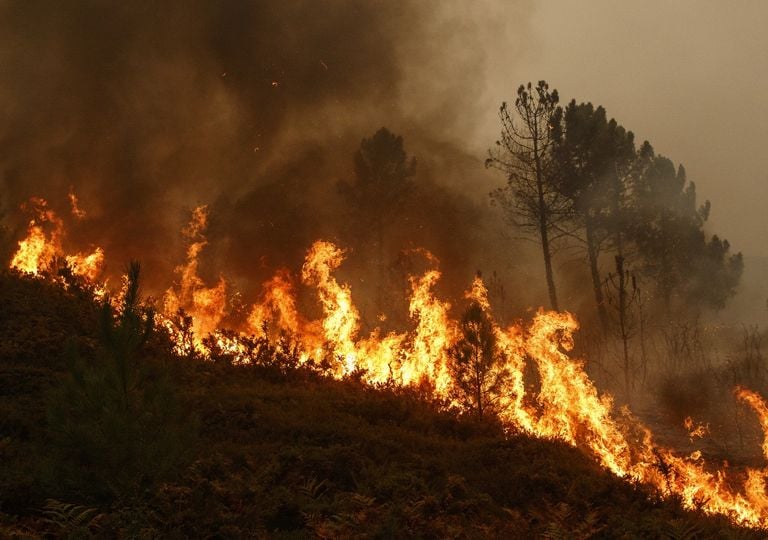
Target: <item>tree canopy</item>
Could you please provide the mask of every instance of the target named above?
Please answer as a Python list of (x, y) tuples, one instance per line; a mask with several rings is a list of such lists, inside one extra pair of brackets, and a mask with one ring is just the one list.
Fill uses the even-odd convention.
[(485, 165), (500, 169), (506, 176), (506, 184), (491, 194), (494, 201), (500, 204), (514, 226), (532, 233), (541, 244), (551, 305), (557, 307), (552, 258), (554, 240), (563, 238), (584, 248), (598, 315), (604, 329), (610, 324), (605, 302), (606, 276), (615, 256), (621, 257), (625, 268), (649, 293), (654, 304), (668, 313), (685, 311), (696, 313), (704, 309), (721, 309), (736, 290), (743, 270), (743, 259), (740, 253), (732, 254), (728, 241), (706, 231), (711, 206), (709, 201), (698, 204), (695, 183), (687, 178), (685, 168), (656, 153), (648, 141), (636, 147), (633, 133), (609, 117), (604, 107), (572, 100), (565, 107), (559, 106), (559, 95), (541, 80), (535, 88), (530, 84), (519, 87), (514, 109), (502, 104), (500, 114), (502, 136), (490, 153)]

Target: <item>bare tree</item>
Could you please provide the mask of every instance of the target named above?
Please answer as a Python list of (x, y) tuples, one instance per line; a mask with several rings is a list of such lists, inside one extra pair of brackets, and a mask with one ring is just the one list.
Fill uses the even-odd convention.
[(546, 81), (539, 81), (535, 88), (530, 84), (519, 86), (513, 111), (504, 102), (500, 108), (501, 137), (490, 151), (485, 166), (499, 169), (507, 175), (507, 185), (491, 193), (492, 200), (502, 207), (513, 224), (533, 234), (541, 245), (551, 309), (559, 309), (552, 265), (552, 242), (557, 235), (557, 224), (565, 221), (567, 202), (559, 191), (553, 179), (552, 136), (552, 121), (559, 99), (557, 90), (550, 91)]

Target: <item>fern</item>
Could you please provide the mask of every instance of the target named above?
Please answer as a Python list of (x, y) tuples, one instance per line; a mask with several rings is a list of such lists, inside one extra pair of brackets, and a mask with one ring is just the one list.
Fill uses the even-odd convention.
[(56, 533), (69, 538), (86, 538), (91, 536), (91, 532), (99, 529), (98, 521), (103, 515), (98, 509), (86, 506), (63, 502), (55, 499), (48, 499), (42, 513), (45, 517), (44, 522), (56, 529)]
[(553, 505), (548, 502), (543, 510), (531, 512), (532, 516), (544, 525), (541, 537), (551, 540), (590, 539), (604, 528), (599, 522), (599, 514), (595, 511), (589, 511), (582, 517), (576, 515), (571, 506), (564, 502)]
[(298, 488), (301, 494), (311, 499), (316, 500), (321, 498), (327, 491), (326, 481), (324, 480), (318, 481), (314, 476), (304, 482), (305, 483)]
[(700, 525), (692, 521), (683, 519), (677, 519), (669, 522), (668, 528), (664, 533), (664, 537), (668, 540), (694, 540), (705, 537), (703, 531)]

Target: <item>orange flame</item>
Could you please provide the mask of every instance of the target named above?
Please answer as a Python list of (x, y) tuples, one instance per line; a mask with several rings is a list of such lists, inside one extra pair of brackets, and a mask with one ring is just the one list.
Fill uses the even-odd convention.
[[(11, 260), (10, 267), (19, 271), (35, 275), (52, 269), (55, 259), (62, 254), (61, 242), (63, 231), (63, 223), (49, 207), (47, 201), (41, 198), (32, 198), (23, 208), (34, 214), (29, 223), (26, 237), (18, 243), (18, 249)], [(51, 230), (46, 234), (46, 228)]]
[[(164, 299), (164, 311), (167, 316), (171, 316), (182, 309), (193, 319), (192, 326), (194, 345), (198, 350), (202, 350), (202, 339), (218, 328), (226, 312), (226, 298), (227, 284), (222, 276), (214, 287), (207, 288), (198, 274), (199, 258), (200, 253), (207, 243), (204, 233), (207, 226), (208, 211), (206, 206), (199, 206), (193, 210), (191, 221), (183, 232), (189, 242), (186, 263), (176, 268), (176, 272), (180, 277), (178, 288), (171, 287), (166, 291)], [(170, 324), (165, 324), (174, 335), (177, 331)]]
[(684, 419), (684, 426), (688, 433), (691, 439), (697, 438), (701, 438), (709, 433), (709, 426), (704, 424), (700, 424), (696, 425), (690, 415)]
[(281, 269), (268, 281), (263, 284), (264, 298), (263, 303), (254, 305), (247, 321), (247, 327), (253, 333), (260, 333), (265, 324), (274, 323), (276, 330), (295, 336), (299, 335), (301, 322), (296, 306), (294, 287), (289, 271), (285, 269)]
[(72, 187), (70, 187), (70, 191), (68, 193), (68, 198), (70, 203), (72, 215), (78, 219), (82, 219), (86, 217), (86, 211), (82, 210), (79, 204), (79, 200), (74, 191)]
[(412, 345), (401, 367), (399, 381), (406, 385), (419, 382), (424, 379), (433, 383), (437, 392), (443, 395), (447, 394), (451, 385), (451, 380), (447, 365), (447, 350), (455, 339), (457, 332), (456, 325), (448, 318), (449, 303), (438, 301), (432, 294), (432, 289), (442, 274), (436, 270), (429, 270), (420, 278), (410, 277), (412, 292), (409, 308), (411, 318), (417, 322)]
[(316, 241), (310, 249), (302, 269), (302, 278), (304, 282), (317, 288), (319, 297), (325, 316), (322, 322), (325, 340), (332, 346), (333, 353), (342, 362), (336, 367), (335, 374), (342, 375), (354, 372), (357, 366), (357, 355), (354, 340), (359, 327), (359, 315), (352, 302), (351, 291), (347, 285), (340, 285), (330, 273), (342, 263), (344, 251), (329, 242)]
[[(500, 419), (509, 427), (538, 437), (556, 438), (588, 451), (601, 465), (620, 477), (654, 486), (663, 494), (675, 496), (688, 508), (698, 508), (707, 513), (724, 515), (738, 523), (768, 529), (768, 466), (734, 471), (705, 462), (700, 451), (682, 456), (655, 443), (650, 430), (633, 417), (627, 407), (615, 412), (611, 395), (599, 393), (580, 360), (569, 357), (578, 324), (572, 314), (539, 310), (529, 324), (518, 322), (503, 328), (493, 321), (492, 328), (504, 364), (494, 368), (505, 374), (498, 398)], [(332, 243), (318, 240), (309, 249), (300, 275), (304, 284), (315, 288), (324, 317), (318, 321), (307, 321), (298, 312), (293, 281), (285, 269), (264, 284), (262, 302), (252, 307), (245, 328), (254, 334), (266, 324), (298, 338), (304, 349), (300, 361), (320, 360), (326, 350), (333, 355), (332, 375), (339, 378), (355, 373), (369, 383), (393, 382), (404, 386), (427, 382), (438, 396), (450, 402), (454, 383), (451, 377), (449, 349), (461, 338), (458, 324), (449, 315), (451, 305), (434, 297), (433, 290), (441, 275), (435, 268), (410, 278), (409, 313), (414, 326), (410, 332), (382, 335), (376, 329), (367, 337), (360, 337), (360, 319), (349, 285), (338, 282), (332, 273), (342, 264), (346, 252)], [(176, 268), (179, 284), (167, 290), (164, 300), (165, 314), (161, 319), (177, 341), (179, 351), (190, 336), (172, 325), (172, 316), (181, 308), (190, 315), (192, 348), (205, 353), (203, 338), (210, 335), (218, 349), (240, 361), (247, 361), (245, 340), (235, 332), (218, 330), (226, 312), (227, 283), (222, 277), (214, 287), (207, 287), (198, 272), (200, 254), (206, 245), (207, 207), (195, 208), (190, 224), (183, 231), (188, 241), (186, 262)], [(54, 259), (61, 256), (62, 223), (40, 198), (29, 202), (35, 214), (10, 266), (35, 275), (50, 268)], [(755, 410), (764, 432), (763, 453), (768, 462), (768, 405), (757, 393), (738, 387), (734, 395)], [(93, 279), (105, 258), (99, 247), (91, 254), (66, 257), (74, 273)], [(465, 296), (491, 316), (488, 292), (478, 276)], [(527, 362), (538, 371), (537, 389), (527, 388), (524, 375)], [(685, 424), (692, 438), (705, 435), (707, 428), (687, 418)]]
[(34, 214), (28, 226), (27, 236), (18, 243), (18, 248), (10, 263), (10, 267), (22, 272), (37, 275), (54, 270), (54, 266), (57, 258), (64, 258), (68, 266), (74, 275), (80, 276), (90, 282), (94, 282), (100, 275), (104, 262), (104, 251), (98, 247), (90, 254), (78, 253), (74, 255), (64, 256), (62, 245), (64, 234), (64, 223), (48, 205), (47, 201), (41, 198), (33, 198), (22, 207)]
[(768, 460), (768, 406), (764, 400), (756, 393), (738, 386), (735, 390), (736, 397), (751, 406), (756, 413), (765, 436), (762, 448), (764, 457)]

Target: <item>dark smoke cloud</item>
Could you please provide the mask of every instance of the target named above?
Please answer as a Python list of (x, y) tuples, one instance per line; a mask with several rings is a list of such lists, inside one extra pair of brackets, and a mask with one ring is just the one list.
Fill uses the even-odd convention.
[[(489, 180), (476, 149), (466, 150), (478, 111), (488, 105), (480, 99), (487, 64), (483, 23), (496, 17), (486, 1), (471, 13), (460, 3), (365, 1), (191, 1), (177, 2), (9, 2), (0, 4), (0, 200), (15, 239), (20, 237), (26, 220), (17, 207), (31, 196), (45, 196), (62, 215), (67, 213), (66, 193), (72, 186), (89, 216), (80, 223), (68, 219), (69, 241), (78, 250), (95, 243), (104, 247), (113, 273), (129, 258), (140, 259), (148, 270), (149, 284), (156, 292), (169, 285), (170, 273), (184, 255), (179, 232), (194, 205), (211, 205), (210, 243), (204, 270), (212, 280), (220, 271), (249, 291), (278, 266), (299, 267), (304, 250), (318, 235), (341, 239), (346, 212), (334, 186), (351, 176), (351, 155), (361, 140), (383, 125), (405, 137), (406, 148), (420, 159), (419, 176), (429, 185), (452, 186), (436, 205), (460, 220), (434, 216), (452, 226), (421, 235), (449, 260), (443, 262), (463, 278), (498, 255), (478, 240), (486, 224), (481, 224)], [(473, 249), (482, 252), (479, 261), (472, 260)]]

